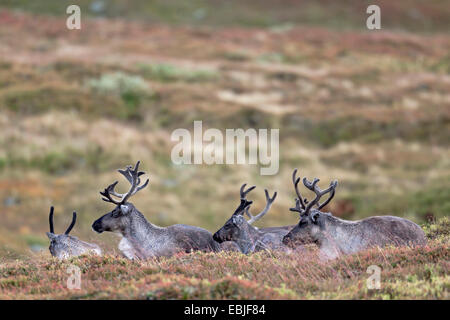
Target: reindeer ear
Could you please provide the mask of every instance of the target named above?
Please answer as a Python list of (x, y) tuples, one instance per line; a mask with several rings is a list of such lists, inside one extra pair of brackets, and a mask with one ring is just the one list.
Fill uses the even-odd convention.
[(237, 216), (233, 216), (232, 219), (233, 225), (234, 223), (237, 227), (238, 226), (242, 225), (244, 219), (242, 215), (235, 215)]
[(56, 236), (54, 233), (46, 232), (46, 234), (50, 240), (54, 239)]
[(320, 212), (316, 211), (310, 213), (310, 218), (313, 223), (317, 223), (317, 219), (319, 218), (320, 214)]
[(130, 209), (129, 205), (123, 204), (119, 206), (121, 207), (120, 208), (123, 214), (127, 214), (130, 210)]

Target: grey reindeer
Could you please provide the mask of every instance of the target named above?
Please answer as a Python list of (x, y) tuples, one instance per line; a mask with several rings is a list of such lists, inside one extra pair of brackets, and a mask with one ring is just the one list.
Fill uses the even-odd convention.
[[(140, 176), (146, 173), (139, 170), (140, 161), (138, 161), (133, 169), (130, 165), (124, 170), (118, 170), (128, 181), (131, 185), (130, 189), (126, 193), (122, 194), (117, 193), (114, 189), (118, 182), (116, 181), (107, 187), (101, 194), (104, 201), (117, 205), (112, 211), (104, 215), (94, 222), (92, 226), (95, 232), (101, 233), (107, 231), (118, 233), (122, 238), (119, 244), (119, 249), (128, 259), (144, 259), (153, 257), (170, 256), (179, 252), (204, 251), (218, 251), (222, 249), (217, 242), (213, 240), (212, 235), (209, 231), (198, 227), (181, 224), (172, 225), (167, 227), (160, 227), (148, 222), (141, 212), (136, 209), (132, 203), (128, 202), (129, 198), (144, 188), (148, 185), (149, 179), (141, 185)], [(113, 196), (119, 199), (115, 200)]]
[(79, 240), (77, 237), (69, 235), (70, 232), (73, 228), (76, 222), (77, 217), (76, 212), (73, 212), (72, 222), (64, 233), (65, 234), (55, 234), (54, 231), (53, 219), (54, 213), (54, 209), (53, 205), (50, 209), (49, 218), (50, 232), (46, 233), (50, 240), (50, 244), (49, 249), (51, 254), (59, 259), (63, 260), (71, 257), (78, 256), (85, 254), (102, 255), (102, 250), (98, 245)]
[[(220, 243), (235, 242), (242, 253), (247, 254), (262, 250), (288, 249), (282, 242), (283, 237), (288, 233), (292, 226), (273, 227), (262, 229), (261, 230), (251, 224), (261, 219), (270, 209), (277, 195), (276, 191), (271, 198), (265, 188), (266, 205), (264, 209), (254, 217), (249, 211), (253, 201), (246, 200), (247, 194), (255, 188), (255, 185), (245, 190), (246, 184), (243, 184), (240, 189), (240, 196), (241, 200), (240, 204), (231, 217), (213, 236), (214, 240)], [(244, 217), (244, 213), (250, 218), (248, 221)]]
[[(371, 247), (383, 247), (389, 245), (399, 246), (404, 245), (426, 245), (425, 235), (421, 227), (409, 220), (394, 216), (375, 216), (356, 221), (349, 221), (335, 217), (330, 213), (320, 211), (334, 196), (338, 181), (332, 181), (327, 189), (321, 190), (317, 185), (320, 180), (316, 178), (311, 182), (304, 177), (303, 182), (306, 188), (314, 192), (316, 197), (310, 202), (300, 196), (298, 188), (299, 177), (294, 184), (297, 193), (296, 206), (289, 210), (300, 213), (300, 222), (283, 238), (283, 243), (287, 245), (313, 243), (319, 245), (321, 257), (326, 260), (335, 258), (342, 254), (352, 254)], [(329, 198), (323, 203), (319, 204), (320, 197), (330, 192)], [(296, 168), (293, 175), (294, 178), (297, 170)]]

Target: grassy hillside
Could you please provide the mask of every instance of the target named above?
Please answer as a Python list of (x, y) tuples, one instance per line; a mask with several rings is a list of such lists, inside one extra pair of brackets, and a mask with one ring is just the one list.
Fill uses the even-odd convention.
[[(380, 214), (392, 214), (423, 222), (430, 218), (448, 215), (450, 208), (450, 136), (449, 65), (450, 39), (441, 35), (422, 35), (386, 31), (376, 32), (342, 32), (324, 28), (298, 27), (282, 30), (262, 29), (173, 27), (117, 20), (83, 20), (82, 31), (66, 30), (64, 17), (49, 17), (2, 10), (0, 14), (0, 46), (2, 53), (0, 66), (0, 253), (11, 258), (27, 256), (31, 250), (46, 249), (47, 214), (51, 204), (56, 208), (56, 230), (61, 233), (69, 223), (72, 209), (78, 211), (80, 219), (73, 233), (111, 250), (117, 246), (117, 237), (93, 234), (90, 226), (95, 219), (113, 208), (101, 201), (98, 192), (120, 177), (115, 170), (140, 159), (143, 169), (150, 175), (150, 186), (132, 200), (153, 223), (164, 225), (183, 222), (216, 231), (238, 205), (238, 189), (243, 182), (258, 185), (252, 196), (256, 212), (264, 206), (264, 189), (277, 190), (279, 195), (270, 213), (260, 222), (259, 226), (294, 224), (298, 218), (287, 210), (295, 203), (290, 176), (296, 166), (302, 176), (319, 177), (325, 186), (332, 179), (339, 179), (337, 195), (328, 209), (338, 216), (353, 219)], [(178, 128), (193, 129), (193, 120), (203, 120), (203, 128), (280, 128), (280, 170), (276, 176), (259, 176), (259, 167), (254, 165), (176, 166), (171, 163), (171, 132)], [(126, 190), (125, 181), (120, 181), (119, 190)]]
[[(116, 256), (74, 258), (66, 262), (61, 262), (38, 255), (24, 261), (9, 262), (0, 264), (0, 299), (18, 298), (23, 299), (214, 299), (449, 299), (450, 286), (449, 269), (450, 220), (444, 217), (437, 223), (425, 226), (429, 242), (425, 248), (397, 248), (373, 249), (325, 263), (318, 260), (314, 247), (300, 255), (289, 256), (278, 253), (259, 253), (248, 256), (238, 253), (207, 254), (203, 253), (186, 254), (143, 262), (130, 261)], [(71, 264), (81, 269), (81, 290), (67, 290), (68, 268)], [(371, 264), (381, 267), (380, 289), (367, 289), (366, 280), (370, 275), (366, 271)]]
[[(258, 297), (262, 298), (365, 297), (414, 297), (415, 291), (427, 298), (448, 297), (448, 262), (448, 239), (432, 240), (426, 249), (386, 249), (381, 255), (375, 250), (342, 259), (331, 265), (323, 265), (312, 258), (281, 257), (277, 259), (266, 253), (248, 257), (233, 254), (220, 256), (223, 264), (211, 266), (218, 276), (199, 277), (215, 259), (213, 255), (198, 254), (144, 263), (116, 259), (118, 238), (110, 234), (95, 234), (90, 227), (93, 221), (113, 208), (102, 200), (98, 192), (120, 177), (116, 170), (139, 160), (150, 179), (150, 185), (131, 200), (151, 222), (163, 226), (179, 223), (201, 226), (215, 233), (237, 207), (239, 187), (244, 183), (258, 185), (251, 197), (254, 213), (264, 207), (264, 187), (279, 194), (270, 212), (256, 226), (294, 225), (299, 217), (290, 212), (295, 196), (291, 181), (292, 170), (297, 167), (301, 176), (321, 178), (321, 187), (338, 178), (337, 195), (326, 209), (339, 217), (355, 220), (374, 215), (398, 215), (424, 225), (437, 219), (443, 227), (450, 212), (450, 38), (447, 34), (449, 7), (442, 1), (382, 1), (382, 31), (365, 30), (365, 2), (344, 1), (338, 7), (331, 1), (278, 1), (229, 1), (146, 1), (107, 1), (78, 1), (82, 9), (82, 30), (66, 30), (65, 1), (1, 1), (0, 10), (0, 221), (1, 297), (71, 297), (148, 297)], [(256, 165), (174, 165), (171, 160), (171, 134), (177, 127), (192, 130), (194, 120), (202, 120), (205, 128), (280, 128), (280, 170), (276, 176), (261, 176)], [(73, 260), (85, 270), (89, 281), (80, 293), (67, 292), (61, 283), (67, 266), (51, 260), (48, 250), (48, 210), (55, 205), (55, 230), (62, 233), (70, 223), (72, 209), (78, 211), (78, 221), (72, 234), (100, 245), (110, 256)], [(365, 267), (373, 262), (383, 265), (393, 282), (376, 293), (364, 291)], [(281, 268), (280, 278), (265, 279), (263, 270), (268, 261), (271, 269)], [(308, 258), (315, 263), (319, 275), (303, 274)], [(119, 181), (119, 193), (128, 187), (123, 179)], [(431, 264), (429, 274), (419, 263)]]

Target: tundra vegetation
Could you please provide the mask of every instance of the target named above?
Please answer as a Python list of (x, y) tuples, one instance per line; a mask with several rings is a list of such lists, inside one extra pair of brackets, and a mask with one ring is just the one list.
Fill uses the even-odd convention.
[[(183, 253), (167, 258), (144, 260), (130, 260), (119, 256), (105, 255), (101, 257), (87, 256), (72, 258), (61, 263), (42, 254), (29, 258), (1, 263), (0, 269), (0, 299), (45, 299), (49, 298), (68, 299), (251, 299), (449, 299), (449, 258), (450, 220), (446, 217), (424, 226), (428, 241), (427, 245), (419, 247), (392, 247), (367, 249), (352, 255), (344, 255), (327, 263), (319, 259), (317, 250), (313, 247), (304, 250), (301, 256), (276, 252), (262, 251), (247, 255), (237, 252), (204, 253), (199, 251), (188, 254)], [(69, 265), (77, 265), (82, 271), (81, 290), (70, 290), (66, 288), (67, 275), (66, 270)], [(371, 264), (381, 267), (381, 288), (377, 290), (367, 289), (366, 282), (369, 275), (366, 271)]]
[[(363, 18), (367, 3), (299, 1), (234, 1), (127, 1), (127, 12), (123, 12), (123, 1), (109, 1), (102, 12), (91, 8), (89, 0), (77, 0), (82, 10), (82, 31), (65, 29), (67, 1), (4, 0), (0, 5), (0, 242), (0, 298), (321, 298), (390, 299), (407, 298), (448, 299), (450, 184), (449, 98), (450, 42), (448, 35), (448, 8), (439, 1), (407, 1), (415, 11), (414, 17), (405, 13), (403, 1), (382, 1), (382, 31), (367, 31)], [(300, 217), (289, 212), (296, 195), (290, 183), (292, 168), (298, 167), (309, 177), (320, 177), (323, 182), (339, 178), (339, 196), (321, 209), (338, 218), (353, 221), (384, 214), (410, 219), (422, 227), (427, 237), (427, 245), (415, 248), (401, 247), (371, 248), (326, 262), (317, 259), (317, 249), (308, 245), (302, 258), (281, 253), (262, 251), (247, 255), (237, 252), (177, 254), (143, 262), (120, 258), (119, 239), (109, 231), (99, 235), (91, 230), (92, 222), (112, 206), (101, 201), (96, 191), (114, 181), (117, 169), (134, 162), (140, 158), (151, 175), (151, 188), (144, 189), (132, 202), (151, 223), (164, 227), (183, 222), (215, 233), (234, 212), (236, 188), (246, 181), (279, 193), (269, 213), (253, 225), (259, 228), (296, 225)], [(205, 128), (280, 129), (280, 170), (276, 176), (260, 176), (258, 165), (176, 166), (170, 162), (170, 135), (176, 128), (192, 128), (194, 120), (202, 120)], [(99, 244), (107, 256), (71, 258), (62, 262), (52, 258), (48, 248), (48, 209), (52, 204), (62, 212), (81, 211), (71, 235)], [(73, 262), (83, 271), (81, 292), (66, 290), (67, 266)], [(365, 285), (369, 265), (381, 266), (381, 290), (368, 290)], [(251, 212), (262, 212), (265, 203), (263, 193), (253, 193)], [(72, 216), (62, 213), (55, 221), (55, 230), (66, 230)]]

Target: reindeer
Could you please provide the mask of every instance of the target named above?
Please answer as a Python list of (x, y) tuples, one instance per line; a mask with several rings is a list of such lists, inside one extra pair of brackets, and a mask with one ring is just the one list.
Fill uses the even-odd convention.
[[(245, 190), (246, 184), (243, 184), (240, 189), (240, 196), (241, 200), (240, 204), (233, 214), (231, 218), (225, 223), (223, 227), (214, 234), (213, 239), (220, 243), (235, 242), (240, 249), (242, 253), (246, 254), (267, 249), (282, 249), (287, 247), (281, 243), (284, 235), (290, 230), (290, 226), (280, 227), (273, 227), (260, 230), (252, 225), (254, 223), (262, 218), (269, 210), (277, 195), (276, 191), (271, 198), (265, 188), (266, 205), (264, 209), (254, 217), (249, 211), (250, 207), (253, 202), (246, 199), (247, 194), (255, 188), (255, 185)], [(244, 217), (244, 213), (250, 218), (248, 221)]]
[[(107, 187), (101, 194), (104, 201), (117, 205), (112, 211), (104, 215), (94, 222), (92, 226), (93, 230), (99, 233), (106, 231), (115, 232), (123, 237), (119, 244), (119, 249), (128, 259), (144, 259), (152, 257), (169, 256), (179, 252), (189, 252), (197, 250), (206, 251), (218, 251), (221, 249), (218, 243), (214, 241), (210, 232), (204, 229), (198, 227), (181, 224), (172, 225), (168, 227), (160, 227), (148, 222), (141, 212), (136, 209), (132, 203), (128, 202), (129, 198), (144, 188), (148, 185), (149, 179), (141, 185), (140, 176), (146, 173), (139, 170), (140, 161), (138, 161), (133, 169), (130, 165), (124, 170), (118, 170), (128, 181), (132, 185), (127, 193), (121, 194), (117, 193), (114, 189), (118, 182), (116, 181)], [(114, 199), (113, 196), (119, 199), (119, 200)]]
[(89, 254), (102, 255), (102, 250), (98, 245), (82, 241), (77, 238), (77, 237), (69, 235), (70, 232), (73, 228), (76, 222), (77, 217), (76, 212), (73, 212), (72, 222), (65, 232), (64, 234), (55, 234), (54, 230), (53, 221), (54, 209), (53, 205), (50, 209), (49, 218), (50, 232), (46, 233), (50, 240), (50, 244), (49, 249), (52, 255), (62, 260), (75, 256), (78, 256), (84, 254)]
[[(306, 188), (314, 192), (316, 196), (311, 202), (301, 196), (297, 186), (301, 178), (295, 178), (298, 169), (294, 169), (293, 176), (294, 185), (297, 196), (295, 207), (289, 210), (300, 213), (300, 222), (283, 239), (284, 245), (314, 243), (319, 246), (322, 259), (333, 259), (342, 254), (352, 254), (371, 247), (383, 247), (387, 245), (424, 245), (426, 241), (424, 232), (418, 225), (407, 219), (393, 216), (375, 216), (356, 221), (348, 221), (335, 217), (330, 213), (319, 211), (328, 204), (334, 196), (338, 181), (332, 181), (327, 189), (321, 190), (317, 185), (320, 180), (316, 178), (311, 182), (304, 177), (303, 182)], [(319, 199), (328, 193), (330, 194), (328, 199), (320, 205)]]

